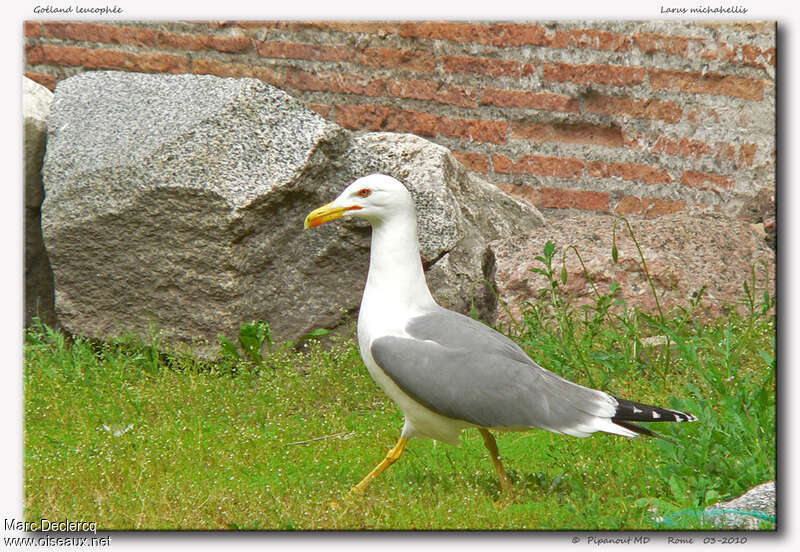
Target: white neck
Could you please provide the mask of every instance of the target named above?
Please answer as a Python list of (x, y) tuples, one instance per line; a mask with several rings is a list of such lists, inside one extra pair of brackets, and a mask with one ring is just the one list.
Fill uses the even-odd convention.
[[(413, 211), (397, 212), (386, 220), (373, 222), (369, 272), (362, 302), (362, 309), (368, 306), (373, 309), (391, 309), (398, 314), (402, 312), (417, 311), (435, 306), (436, 304), (428, 289), (419, 252), (416, 219)], [(380, 304), (375, 300), (380, 297)], [(384, 316), (392, 316), (387, 312)]]

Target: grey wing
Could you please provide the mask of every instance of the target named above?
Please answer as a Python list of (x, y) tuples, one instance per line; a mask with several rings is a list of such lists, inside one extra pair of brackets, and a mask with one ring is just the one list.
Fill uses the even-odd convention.
[(401, 389), (423, 405), (444, 416), (469, 422), (483, 427), (510, 428), (538, 427), (581, 437), (605, 428), (616, 409), (616, 401), (607, 394), (574, 384), (538, 366), (511, 340), (480, 323), (460, 314), (441, 309), (411, 320), (406, 329), (410, 337), (385, 336), (374, 340), (371, 346), (371, 353), (376, 362)]

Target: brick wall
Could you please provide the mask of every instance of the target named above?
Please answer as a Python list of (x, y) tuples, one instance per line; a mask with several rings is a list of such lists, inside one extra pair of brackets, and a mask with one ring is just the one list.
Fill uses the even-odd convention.
[(651, 216), (683, 210), (736, 215), (746, 199), (775, 184), (775, 25), (770, 23), (582, 22), (535, 23), (373, 22), (30, 22), (24, 23), (26, 75), (52, 89), (58, 81), (83, 70), (114, 69), (149, 72), (210, 74), (229, 77), (253, 77), (286, 90), (327, 118), (349, 129), (414, 133), (450, 148), (461, 162), (487, 180), (545, 210), (572, 208)]

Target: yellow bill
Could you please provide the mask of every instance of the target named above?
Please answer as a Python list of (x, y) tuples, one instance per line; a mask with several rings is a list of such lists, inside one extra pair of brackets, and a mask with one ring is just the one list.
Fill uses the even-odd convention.
[(335, 202), (331, 202), (314, 210), (306, 217), (304, 225), (306, 229), (319, 226), (329, 221), (341, 218), (344, 212), (351, 210), (361, 209), (361, 207), (356, 205), (342, 207), (334, 206)]

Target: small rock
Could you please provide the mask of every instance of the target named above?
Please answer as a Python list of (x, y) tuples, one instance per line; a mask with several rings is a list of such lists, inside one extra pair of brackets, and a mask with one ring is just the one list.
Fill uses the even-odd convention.
[(764, 231), (763, 237), (774, 251), (776, 247), (776, 229), (775, 220), (776, 216), (775, 193), (774, 188), (763, 188), (754, 196), (744, 204), (738, 214), (738, 217), (746, 221), (756, 224), (760, 224)]
[(715, 525), (731, 529), (757, 529), (766, 520), (775, 519), (776, 513), (776, 488), (774, 480), (755, 487), (739, 497), (729, 501), (715, 504), (705, 509), (706, 518), (712, 520)]

